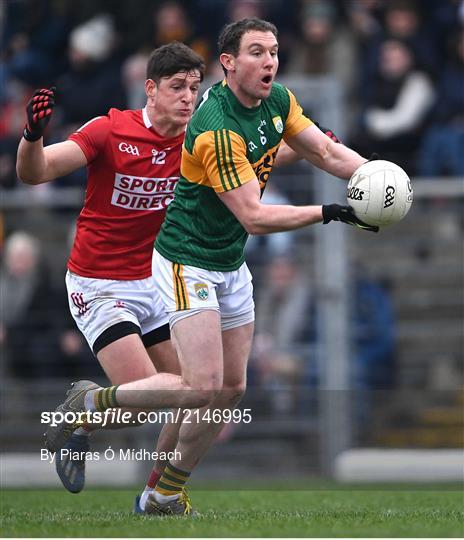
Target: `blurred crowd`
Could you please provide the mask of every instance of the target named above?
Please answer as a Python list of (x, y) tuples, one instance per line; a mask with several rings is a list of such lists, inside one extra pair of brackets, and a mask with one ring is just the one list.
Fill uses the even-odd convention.
[(64, 279), (58, 280), (53, 279), (45, 260), (41, 243), (37, 237), (27, 231), (15, 231), (8, 236), (4, 245), (0, 284), (1, 309), (0, 314), (0, 345), (3, 375), (31, 379), (62, 377), (77, 377), (83, 373), (89, 376), (102, 375), (102, 371), (69, 314)]
[[(253, 15), (273, 21), (279, 29), (280, 77), (332, 75), (338, 79), (346, 104), (345, 142), (367, 156), (374, 152), (403, 166), (411, 176), (464, 176), (464, 0), (133, 0), (6, 0), (0, 4), (1, 38), (0, 103), (0, 189), (22, 189), (15, 175), (16, 150), (25, 122), (25, 106), (35, 88), (57, 86), (57, 105), (46, 135), (46, 144), (60, 141), (90, 119), (106, 113), (109, 108), (143, 108), (145, 101), (144, 86), (146, 61), (151, 49), (173, 40), (183, 41), (201, 54), (207, 62), (207, 76), (219, 80), (223, 75), (217, 60), (216, 41), (221, 27), (228, 22)], [(42, 270), (37, 239), (23, 232), (12, 233), (5, 242), (1, 287), (3, 306), (0, 323), (0, 344), (8, 348), (10, 373), (20, 376), (71, 376), (74, 372), (91, 376), (97, 364), (67, 314), (66, 292), (47, 281), (47, 272)], [(273, 235), (261, 286), (256, 288), (257, 311), (264, 315), (257, 322), (257, 335), (250, 374), (259, 384), (272, 385), (318, 378), (294, 343), (306, 346), (315, 341), (314, 308), (308, 274), (303, 278), (291, 254), (294, 247), (291, 235)], [(357, 376), (360, 385), (390, 384), (394, 342), (394, 322), (387, 287), (367, 280), (356, 284), (355, 302), (361, 307), (354, 330), (357, 347)], [(49, 191), (71, 186), (85, 188), (86, 172), (82, 170), (43, 187)], [(270, 203), (286, 202), (286, 193), (267, 191)], [(249, 247), (250, 266), (254, 265), (252, 243)], [(294, 321), (310, 321), (305, 327), (294, 325)], [(375, 358), (376, 370), (368, 369)], [(371, 380), (373, 373), (381, 379)]]
[[(223, 23), (254, 15), (271, 20), (278, 25), (280, 46), (280, 76), (304, 75), (313, 76), (330, 74), (338, 79), (348, 105), (344, 129), (349, 135), (345, 142), (366, 155), (375, 152), (402, 165), (412, 176), (464, 175), (464, 2), (459, 0), (137, 0), (130, 2), (119, 0), (7, 0), (1, 4), (4, 31), (1, 38), (0, 131), (0, 186), (7, 189), (18, 186), (14, 169), (15, 151), (25, 120), (24, 107), (35, 87), (56, 85), (58, 106), (48, 133), (48, 143), (61, 139), (94, 116), (105, 114), (110, 107), (133, 108), (143, 107), (146, 58), (153, 48), (173, 40), (183, 41), (205, 57), (210, 78), (223, 78), (216, 52), (217, 37)], [(83, 185), (86, 177), (81, 173), (54, 185)]]

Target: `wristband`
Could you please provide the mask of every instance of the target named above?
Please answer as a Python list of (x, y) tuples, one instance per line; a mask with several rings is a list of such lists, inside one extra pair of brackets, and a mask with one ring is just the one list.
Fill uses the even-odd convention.
[(39, 139), (43, 137), (43, 134), (35, 135), (29, 130), (28, 131), (27, 125), (24, 129), (23, 134), (24, 139), (29, 142), (35, 142), (39, 140)]

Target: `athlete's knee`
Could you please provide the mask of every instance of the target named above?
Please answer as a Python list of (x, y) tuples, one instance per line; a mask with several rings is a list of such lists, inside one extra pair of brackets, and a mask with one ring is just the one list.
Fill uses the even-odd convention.
[(216, 370), (210, 369), (212, 370), (204, 370), (198, 374), (194, 374), (190, 383), (191, 387), (197, 390), (208, 393), (215, 394), (221, 390), (223, 386), (223, 377), (221, 372)]
[(214, 392), (206, 390), (195, 390), (194, 393), (194, 404), (191, 408), (202, 408), (210, 405), (210, 404), (214, 399), (216, 394)]
[(246, 381), (245, 379), (229, 384), (225, 383), (220, 393), (223, 402), (226, 407), (234, 407), (240, 402), (244, 395), (246, 391)]
[(222, 378), (215, 375), (211, 375), (203, 378), (201, 382), (199, 381), (196, 388), (199, 398), (202, 402), (201, 407), (209, 405), (210, 403), (214, 401), (221, 391), (222, 387)]
[(190, 382), (185, 382), (185, 388), (187, 391), (187, 398), (184, 406), (187, 408), (199, 408), (207, 406), (213, 401), (220, 392), (222, 387), (222, 378), (215, 374), (207, 374), (199, 378), (194, 378), (194, 380)]

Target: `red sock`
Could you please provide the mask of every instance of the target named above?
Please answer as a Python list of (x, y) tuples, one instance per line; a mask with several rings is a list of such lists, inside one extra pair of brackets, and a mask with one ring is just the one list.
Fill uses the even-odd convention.
[(162, 474), (163, 473), (159, 473), (154, 469), (152, 469), (146, 485), (151, 488), (154, 488)]

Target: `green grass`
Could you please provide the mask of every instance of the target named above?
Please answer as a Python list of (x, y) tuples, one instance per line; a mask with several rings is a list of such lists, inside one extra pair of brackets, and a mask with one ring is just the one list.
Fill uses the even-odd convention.
[(1, 531), (4, 537), (254, 537), (458, 537), (464, 536), (463, 492), (458, 489), (445, 489), (441, 485), (439, 489), (391, 489), (320, 489), (313, 491), (211, 491), (192, 490), (192, 502), (202, 515), (196, 518), (161, 518), (131, 515), (131, 508), (135, 492), (106, 489), (85, 491), (78, 495), (72, 495), (62, 490), (4, 490), (1, 495), (2, 526)]

